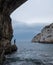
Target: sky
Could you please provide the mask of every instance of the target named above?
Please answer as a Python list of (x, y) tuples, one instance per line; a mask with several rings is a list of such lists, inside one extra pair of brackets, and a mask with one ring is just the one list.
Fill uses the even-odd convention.
[(38, 23), (52, 23), (53, 21), (53, 0), (29, 0), (26, 2), (14, 11), (11, 15), (12, 21), (15, 20), (13, 21), (17, 21), (16, 24), (19, 20), (20, 22), (21, 23), (26, 23), (28, 25), (32, 25)]

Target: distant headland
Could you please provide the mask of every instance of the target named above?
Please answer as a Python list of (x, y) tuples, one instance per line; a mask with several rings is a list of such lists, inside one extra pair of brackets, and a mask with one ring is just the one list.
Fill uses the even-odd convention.
[(32, 42), (45, 43), (53, 43), (53, 23), (51, 24), (46, 26), (42, 29), (40, 33), (39, 33), (35, 36), (33, 37)]

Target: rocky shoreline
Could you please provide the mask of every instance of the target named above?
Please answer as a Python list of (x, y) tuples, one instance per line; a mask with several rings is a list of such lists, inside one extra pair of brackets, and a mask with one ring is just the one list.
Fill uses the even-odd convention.
[(2, 44), (2, 46), (0, 46), (0, 64), (2, 65), (2, 63), (4, 63), (6, 59), (6, 55), (12, 54), (12, 53), (16, 52), (18, 48), (17, 47), (15, 44), (13, 45), (9, 45), (4, 48)]
[[(12, 24), (10, 16), (11, 13), (22, 4), (28, 0), (0, 0), (0, 63), (3, 62), (4, 57), (5, 59), (5, 54), (10, 54), (17, 50), (17, 46), (15, 44), (13, 45), (12, 46), (11, 41), (13, 37), (13, 31)], [(2, 65), (1, 63), (0, 65)]]
[(53, 44), (53, 23), (51, 24), (46, 26), (42, 29), (40, 33), (39, 33), (35, 36), (33, 37), (32, 42), (44, 43), (48, 43)]

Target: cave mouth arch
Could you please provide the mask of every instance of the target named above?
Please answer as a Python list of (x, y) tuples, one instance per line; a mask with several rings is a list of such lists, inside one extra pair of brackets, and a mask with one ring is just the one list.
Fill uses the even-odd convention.
[(11, 13), (25, 2), (28, 0), (0, 0), (0, 32), (1, 30), (0, 39), (0, 43), (3, 44), (4, 44), (4, 47), (7, 43), (11, 43), (11, 42), (13, 35), (13, 30), (11, 20), (11, 16), (10, 18)]

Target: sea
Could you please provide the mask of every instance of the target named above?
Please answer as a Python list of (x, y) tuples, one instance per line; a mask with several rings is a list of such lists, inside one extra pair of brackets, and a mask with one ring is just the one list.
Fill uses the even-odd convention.
[[(34, 36), (38, 33), (42, 31), (40, 30), (46, 25), (39, 24), (35, 25), (37, 26), (31, 27), (25, 26), (27, 27), (21, 26), (23, 27), (18, 27), (18, 26), (14, 28), (14, 35), (15, 35), (13, 39), (16, 38), (16, 44), (18, 49), (17, 52), (14, 53), (10, 55), (7, 55), (6, 58), (5, 65), (53, 65), (53, 44), (51, 44), (45, 43), (47, 44), (39, 43), (32, 43), (31, 41)], [(13, 43), (13, 40), (12, 41)]]

